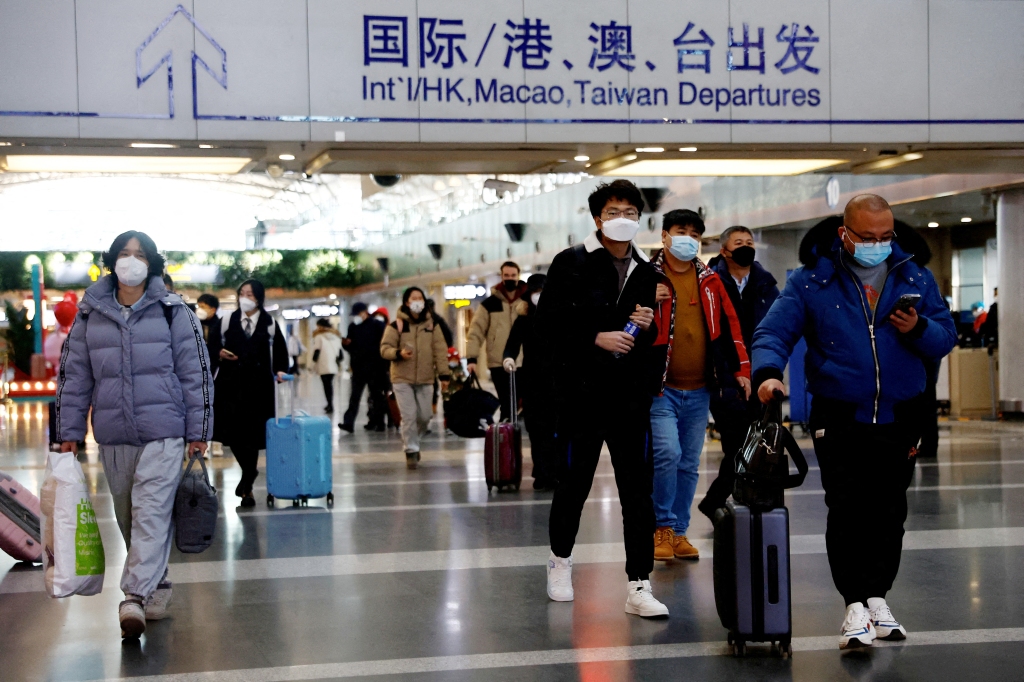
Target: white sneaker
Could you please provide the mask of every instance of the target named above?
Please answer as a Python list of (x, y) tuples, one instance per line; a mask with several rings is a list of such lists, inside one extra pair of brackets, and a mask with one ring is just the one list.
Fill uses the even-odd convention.
[(171, 603), (172, 595), (172, 584), (168, 581), (159, 584), (156, 590), (146, 601), (144, 607), (146, 620), (161, 620), (168, 616), (167, 610)]
[(859, 601), (848, 606), (842, 627), (839, 645), (840, 649), (862, 648), (871, 646), (876, 635), (869, 612)]
[(629, 614), (638, 615), (645, 618), (667, 617), (669, 613), (668, 608), (653, 596), (649, 580), (629, 581), (627, 589), (627, 599), (625, 605), (625, 612)]
[(547, 594), (552, 601), (566, 602), (573, 601), (574, 597), (572, 582), (572, 557), (566, 558), (556, 557), (552, 551), (547, 564)]
[(136, 597), (130, 597), (119, 604), (119, 618), (121, 629), (121, 636), (125, 639), (134, 639), (139, 637), (144, 633), (146, 628), (145, 613), (141, 600)]
[(868, 598), (868, 605), (869, 616), (875, 630), (877, 639), (895, 641), (906, 639), (906, 630), (893, 616), (884, 598)]

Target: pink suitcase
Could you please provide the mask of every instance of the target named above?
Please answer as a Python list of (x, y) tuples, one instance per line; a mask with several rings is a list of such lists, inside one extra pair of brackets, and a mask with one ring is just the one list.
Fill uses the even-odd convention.
[(40, 504), (39, 499), (7, 474), (0, 472), (0, 548), (16, 559), (29, 562), (42, 562), (42, 547), (40, 537)]
[(522, 480), (522, 457), (521, 428), (518, 422), (518, 405), (515, 388), (514, 374), (511, 386), (511, 421), (505, 421), (487, 426), (485, 434), (485, 477), (488, 491), (496, 487), (499, 492), (508, 485), (518, 491)]

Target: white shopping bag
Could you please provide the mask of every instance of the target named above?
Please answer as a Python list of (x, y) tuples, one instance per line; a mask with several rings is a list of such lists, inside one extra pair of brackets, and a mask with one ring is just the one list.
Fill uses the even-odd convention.
[(105, 556), (96, 518), (82, 469), (74, 454), (68, 453), (50, 453), (47, 460), (46, 473), (40, 496), (41, 519), (45, 586), (48, 594), (53, 598), (67, 597), (73, 595), (95, 595), (102, 591), (105, 568)]

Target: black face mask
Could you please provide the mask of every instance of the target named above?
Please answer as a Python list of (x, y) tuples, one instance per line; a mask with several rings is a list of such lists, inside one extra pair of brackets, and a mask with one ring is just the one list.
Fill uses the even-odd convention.
[(516, 280), (507, 279), (503, 281), (503, 285), (506, 291), (511, 292), (515, 291), (518, 285), (518, 281)]
[(733, 261), (740, 267), (747, 267), (751, 266), (755, 258), (755, 251), (754, 247), (746, 246), (735, 248), (730, 254)]

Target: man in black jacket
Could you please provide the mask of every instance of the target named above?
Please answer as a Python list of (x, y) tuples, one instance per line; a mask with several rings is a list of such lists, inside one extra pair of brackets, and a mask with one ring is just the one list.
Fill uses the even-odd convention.
[(543, 374), (552, 380), (560, 446), (565, 461), (554, 496), (549, 525), (551, 553), (548, 563), (548, 596), (555, 601), (573, 600), (571, 574), (573, 546), (603, 445), (608, 444), (622, 508), (628, 581), (625, 612), (646, 617), (667, 617), (668, 609), (651, 594), (649, 575), (653, 567), (651, 543), (655, 520), (652, 499), (652, 463), (647, 436), (653, 385), (660, 379), (648, 354), (657, 331), (653, 324), (656, 287), (659, 279), (647, 256), (633, 244), (644, 199), (637, 187), (624, 179), (598, 186), (588, 199), (596, 230), (581, 245), (564, 250), (553, 260), (537, 312)]
[[(748, 351), (751, 347), (754, 331), (779, 295), (776, 278), (755, 260), (755, 246), (752, 232), (749, 228), (737, 225), (727, 228), (720, 237), (721, 253), (708, 263), (719, 275), (739, 319), (744, 344)], [(697, 509), (713, 520), (715, 510), (724, 506), (733, 489), (735, 454), (742, 446), (751, 422), (758, 416), (760, 408), (756, 398), (746, 399), (738, 390), (726, 388), (712, 396), (710, 407), (721, 442), (723, 457), (718, 477), (713, 481)]]
[(350, 434), (354, 431), (354, 426), (364, 388), (369, 386), (371, 397), (371, 411), (366, 429), (384, 430), (384, 414), (374, 414), (384, 408), (385, 404), (382, 397), (378, 399), (378, 392), (382, 394), (381, 375), (380, 343), (385, 329), (385, 323), (369, 315), (367, 304), (358, 302), (352, 305), (351, 314), (353, 319), (349, 326), (347, 335), (342, 342), (344, 348), (349, 354), (352, 373), (351, 380), (352, 389), (348, 408), (339, 427)]

